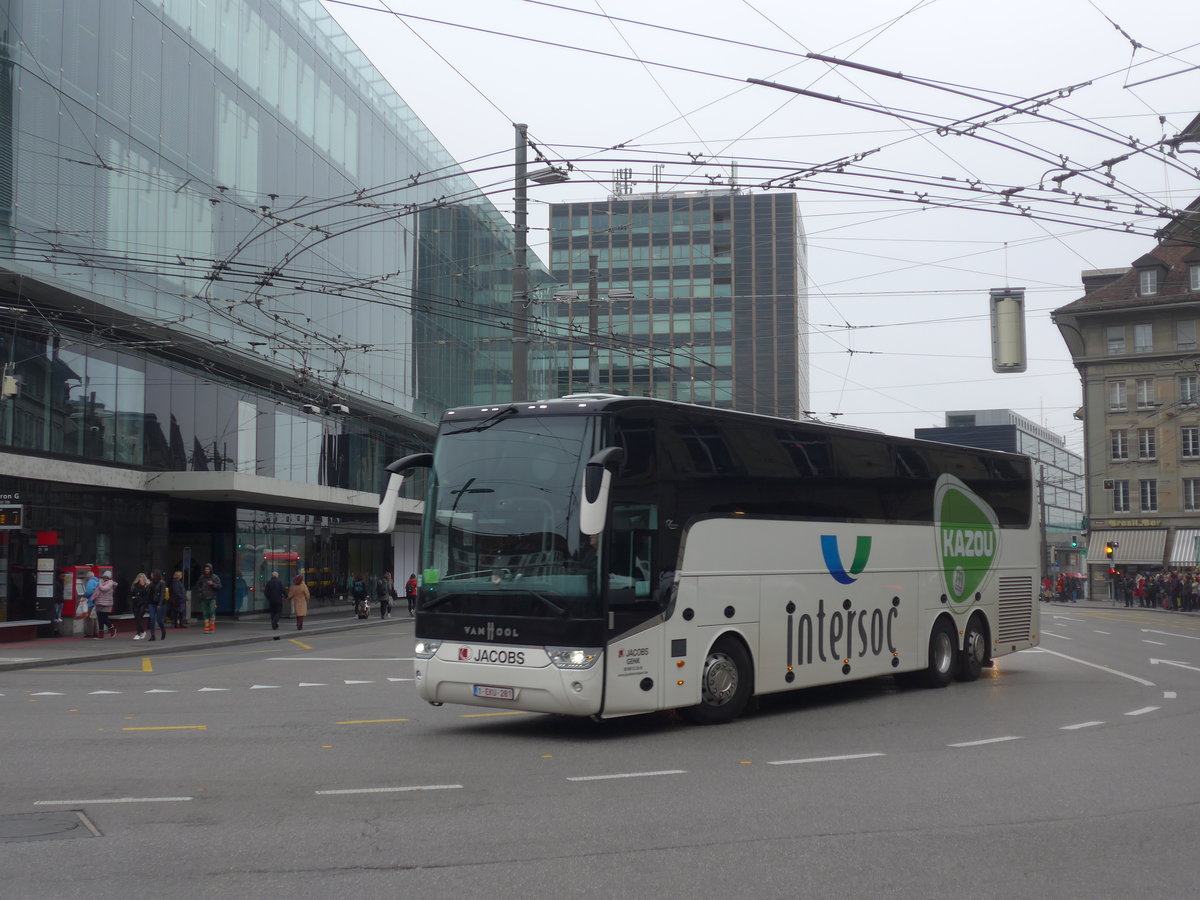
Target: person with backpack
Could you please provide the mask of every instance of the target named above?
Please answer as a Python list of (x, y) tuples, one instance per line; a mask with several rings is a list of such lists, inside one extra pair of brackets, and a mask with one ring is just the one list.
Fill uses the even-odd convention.
[(418, 585), (415, 573), (411, 573), (405, 585), (406, 598), (408, 609), (408, 616), (414, 616), (416, 598), (417, 598)]
[(362, 575), (360, 574), (355, 576), (351, 586), (351, 594), (354, 604), (356, 616), (360, 619), (365, 619), (369, 617), (369, 610), (367, 586)]
[(387, 572), (376, 583), (375, 592), (380, 611), (380, 619), (390, 618), (391, 612), (391, 601), (398, 596), (394, 586), (392, 573)]

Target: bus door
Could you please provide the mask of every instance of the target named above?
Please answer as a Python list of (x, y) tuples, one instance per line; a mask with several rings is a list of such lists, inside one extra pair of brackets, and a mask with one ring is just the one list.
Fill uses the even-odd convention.
[(655, 540), (657, 528), (657, 508), (651, 505), (615, 502), (611, 513), (605, 556), (608, 568), (606, 594), (608, 646), (605, 656), (606, 688), (603, 715), (614, 715), (643, 712), (657, 708), (661, 705), (665, 662), (659, 593), (655, 579)]

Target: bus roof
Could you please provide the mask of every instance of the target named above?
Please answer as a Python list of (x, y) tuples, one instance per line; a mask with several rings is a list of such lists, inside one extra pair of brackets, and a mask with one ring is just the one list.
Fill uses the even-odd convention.
[(922, 446), (952, 447), (976, 453), (1001, 457), (1028, 459), (1025, 454), (893, 435), (876, 430), (820, 421), (814, 418), (792, 419), (655, 398), (596, 393), (579, 393), (551, 399), (461, 407), (444, 411), (441, 420), (441, 425), (482, 420), (494, 416), (592, 415), (605, 413), (648, 412), (673, 410), (689, 418), (700, 417), (749, 422), (774, 423), (779, 427), (816, 429), (827, 433), (853, 435), (868, 439)]

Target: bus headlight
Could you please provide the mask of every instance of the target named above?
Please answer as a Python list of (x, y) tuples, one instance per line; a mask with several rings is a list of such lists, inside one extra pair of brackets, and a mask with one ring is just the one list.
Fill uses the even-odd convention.
[(581, 670), (591, 668), (599, 658), (600, 648), (583, 648), (545, 647), (546, 651), (552, 663), (559, 669)]
[(442, 640), (434, 640), (420, 639), (416, 641), (414, 648), (414, 654), (417, 658), (426, 659), (432, 658), (436, 653), (442, 644)]

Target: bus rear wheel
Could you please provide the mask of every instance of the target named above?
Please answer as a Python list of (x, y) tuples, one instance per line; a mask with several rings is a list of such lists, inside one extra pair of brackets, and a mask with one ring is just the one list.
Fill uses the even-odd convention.
[(752, 668), (748, 653), (739, 641), (731, 638), (720, 638), (707, 653), (701, 677), (701, 701), (698, 705), (681, 710), (681, 715), (691, 723), (704, 725), (725, 723), (737, 718), (745, 709), (752, 691)]
[(988, 656), (988, 648), (987, 635), (979, 623), (978, 618), (973, 618), (968, 623), (964, 632), (964, 638), (963, 649), (959, 655), (957, 677), (959, 681), (968, 682), (978, 679)]
[(935, 624), (930, 636), (928, 654), (928, 665), (922, 677), (927, 687), (939, 688), (948, 685), (954, 678), (957, 665), (957, 643), (955, 629), (943, 618)]

